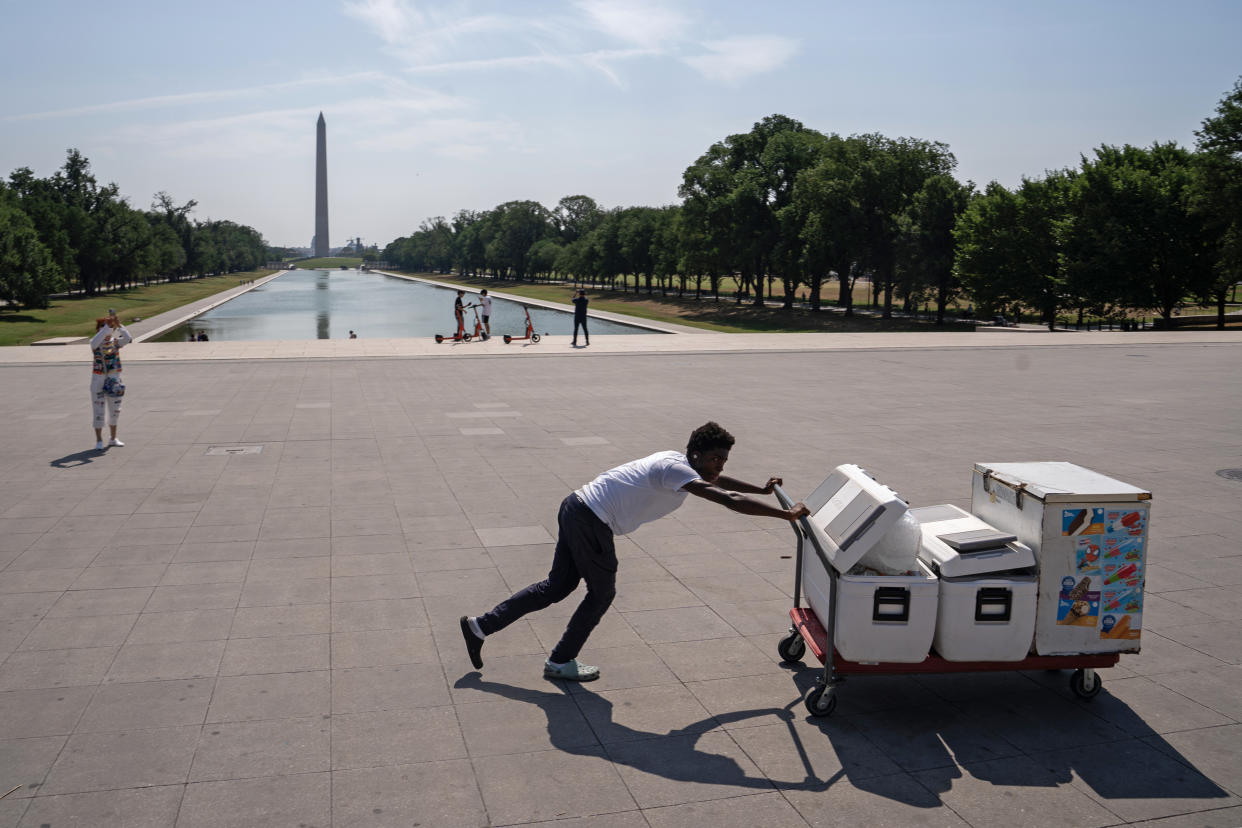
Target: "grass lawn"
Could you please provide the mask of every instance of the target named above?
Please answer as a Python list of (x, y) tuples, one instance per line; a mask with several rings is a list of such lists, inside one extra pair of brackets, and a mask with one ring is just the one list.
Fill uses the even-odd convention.
[(206, 277), (188, 281), (155, 284), (96, 296), (75, 295), (53, 299), (47, 309), (13, 311), (0, 307), (0, 346), (23, 345), (53, 337), (76, 336), (86, 337), (95, 334), (95, 318), (107, 316), (108, 308), (114, 308), (122, 322), (127, 324), (138, 318), (146, 319), (232, 288), (273, 272), (269, 269)]
[(295, 267), (299, 269), (338, 269), (342, 266), (349, 268), (355, 268), (359, 266), (362, 261), (361, 257), (322, 257), (318, 258), (295, 262)]
[[(673, 293), (664, 298), (658, 293), (638, 293), (587, 289), (591, 310), (620, 313), (655, 321), (661, 321), (727, 333), (774, 332), (959, 331), (974, 329), (974, 325), (950, 322), (943, 326), (906, 319), (882, 319), (870, 316), (846, 317), (827, 310), (816, 313), (804, 308), (785, 310), (774, 307), (758, 308), (744, 301), (740, 306), (732, 299), (725, 299), (722, 286), (722, 299), (716, 303), (708, 296), (696, 301), (691, 293), (679, 300)], [(534, 299), (569, 304), (573, 294), (572, 284), (538, 284), (480, 278), (463, 278), (456, 275), (416, 274), (432, 280), (491, 290)], [(823, 302), (836, 301), (836, 288), (834, 284), (831, 290), (822, 291)]]

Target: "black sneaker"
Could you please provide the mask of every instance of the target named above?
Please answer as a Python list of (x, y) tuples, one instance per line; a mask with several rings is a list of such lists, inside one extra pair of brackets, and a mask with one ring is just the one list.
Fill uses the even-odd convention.
[(484, 642), (474, 634), (470, 627), (468, 617), (463, 615), (460, 619), (460, 626), (469, 656), (472, 664), (474, 668), (479, 669), (483, 668), (483, 661), (481, 657), (481, 650)]

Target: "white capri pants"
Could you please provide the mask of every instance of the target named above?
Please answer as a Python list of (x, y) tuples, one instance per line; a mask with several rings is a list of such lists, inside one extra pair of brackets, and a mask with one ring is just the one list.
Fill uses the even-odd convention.
[(90, 387), (93, 409), (93, 428), (100, 429), (109, 424), (114, 426), (118, 424), (123, 398), (104, 393), (103, 388), (106, 376), (99, 374), (92, 374)]

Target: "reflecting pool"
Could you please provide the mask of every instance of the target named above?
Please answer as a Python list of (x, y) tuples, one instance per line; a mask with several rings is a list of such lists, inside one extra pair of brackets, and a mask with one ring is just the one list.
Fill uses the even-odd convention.
[[(204, 331), (211, 341), (286, 340), (347, 338), (352, 330), (361, 338), (430, 337), (437, 333), (449, 336), (456, 330), (453, 312), (455, 290), (359, 270), (294, 270), (281, 275), (151, 340), (156, 341), (183, 341)], [(524, 305), (494, 297), (491, 330), (493, 336), (525, 334)], [(572, 313), (534, 307), (530, 315), (538, 334), (573, 335)], [(652, 333), (648, 330), (591, 317), (589, 328), (591, 336)], [(467, 332), (473, 331), (474, 311), (466, 310)], [(477, 301), (477, 295), (467, 292), (466, 303)], [(573, 294), (567, 286), (564, 299), (567, 305)]]

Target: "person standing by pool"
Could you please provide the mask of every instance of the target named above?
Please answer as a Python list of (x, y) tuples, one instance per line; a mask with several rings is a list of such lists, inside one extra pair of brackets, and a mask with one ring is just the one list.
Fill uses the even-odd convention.
[(580, 289), (577, 294), (572, 300), (575, 307), (574, 312), (574, 328), (572, 346), (576, 348), (579, 325), (581, 327), (584, 337), (585, 345), (589, 347), (589, 334), (587, 326), (587, 308), (589, 301), (584, 290)]
[(483, 288), (480, 292), (480, 297), (479, 301), (482, 311), (481, 315), (485, 333), (484, 338), (486, 339), (490, 338), (490, 318), (492, 311), (492, 300), (488, 293), (487, 289)]
[(90, 343), (93, 355), (93, 367), (90, 387), (93, 410), (93, 423), (96, 439), (95, 450), (100, 451), (105, 448), (101, 431), (106, 423), (110, 429), (109, 446), (118, 447), (125, 446), (117, 437), (117, 428), (124, 390), (121, 380), (122, 367), (119, 352), (120, 348), (132, 341), (131, 335), (119, 321), (114, 311), (110, 311), (109, 317), (97, 321), (97, 331)]
[(460, 336), (464, 331), (464, 311), (465, 307), (463, 302), (464, 290), (457, 290), (454, 305), (454, 312), (457, 325), (457, 336)]

